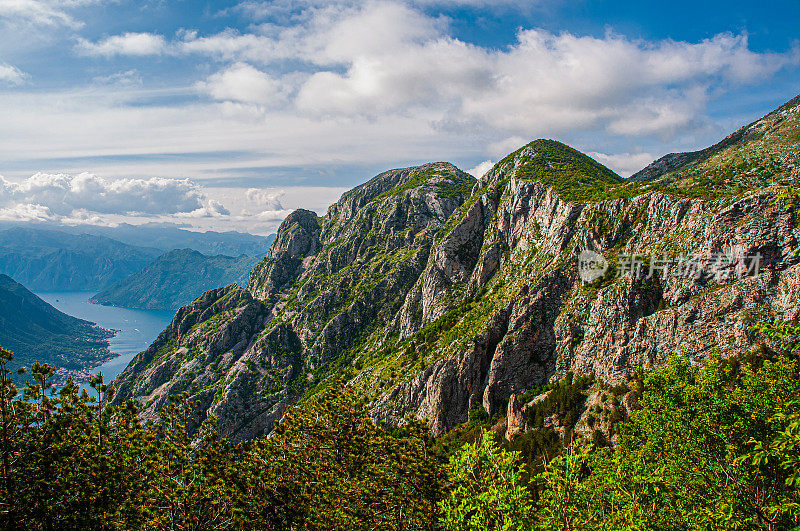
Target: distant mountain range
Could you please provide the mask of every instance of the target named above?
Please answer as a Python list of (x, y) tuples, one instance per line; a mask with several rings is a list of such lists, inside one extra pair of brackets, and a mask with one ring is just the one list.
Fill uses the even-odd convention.
[(102, 227), (56, 228), (49, 229), (18, 226), (0, 230), (0, 273), (8, 275), (35, 291), (58, 291), (101, 290), (139, 271), (167, 251), (177, 248), (190, 248), (206, 254), (233, 256), (263, 257), (274, 238), (274, 234), (266, 237), (236, 232), (219, 233), (215, 232), (196, 233), (171, 226), (150, 224), (142, 226), (123, 225), (115, 228)]
[[(70, 316), (57, 310), (7, 275), (0, 274), (0, 346), (15, 353), (10, 367), (15, 370), (22, 366), (29, 367), (34, 361), (47, 362), (58, 369), (57, 380), (66, 378), (70, 374), (78, 381), (89, 375), (85, 371), (112, 357), (109, 348), (108, 338), (114, 333), (99, 327), (93, 323)], [(18, 386), (30, 379), (30, 375), (17, 376), (13, 377)]]
[(171, 224), (148, 223), (141, 225), (132, 225), (123, 223), (115, 227), (87, 226), (62, 229), (107, 237), (134, 246), (154, 247), (166, 251), (189, 248), (210, 256), (214, 255), (237, 256), (243, 255), (264, 257), (276, 235), (261, 236), (233, 231), (221, 232), (210, 231), (196, 232), (180, 228)]
[(207, 256), (191, 249), (182, 249), (168, 252), (143, 269), (117, 282), (107, 289), (93, 297), (90, 301), (102, 304), (132, 308), (151, 309), (176, 309), (192, 301), (207, 290), (235, 283), (245, 287), (251, 269), (262, 259), (243, 255), (238, 257), (216, 256)]
[(160, 249), (134, 246), (101, 236), (82, 234), (77, 235), (64, 232), (19, 227), (0, 231), (0, 273), (5, 274), (35, 291), (87, 290), (100, 289), (143, 268), (164, 252)]

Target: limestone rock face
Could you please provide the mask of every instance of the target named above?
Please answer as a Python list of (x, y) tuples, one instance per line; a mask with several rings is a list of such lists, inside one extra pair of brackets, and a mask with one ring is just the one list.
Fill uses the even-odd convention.
[[(797, 318), (799, 308), (791, 302), (798, 294), (800, 265), (793, 206), (780, 202), (771, 191), (715, 200), (686, 199), (655, 191), (628, 198), (581, 204), (563, 201), (551, 188), (516, 178), (513, 159), (484, 177), (484, 195), (475, 202), (434, 251), (418, 286), (409, 295), (398, 322), (400, 337), (412, 338), (437, 318), (469, 301), (473, 308), (460, 319), (458, 341), (440, 343), (433, 363), (373, 402), (375, 417), (397, 422), (409, 412), (428, 419), (436, 435), (466, 420), (468, 410), (479, 402), (490, 415), (505, 407), (508, 397), (567, 373), (592, 373), (611, 382), (642, 366), (664, 363), (671, 354), (683, 354), (702, 361), (718, 350), (727, 355), (752, 349), (753, 338), (747, 327), (757, 319)], [(651, 277), (645, 264), (642, 276), (618, 276), (613, 272), (589, 285), (577, 276), (577, 254), (584, 249), (595, 250), (614, 263), (625, 255), (666, 257), (671, 262), (695, 255), (700, 274), (689, 277), (656, 269)], [(737, 277), (735, 263), (715, 263), (723, 257), (752, 257), (761, 256), (760, 269)], [(476, 260), (462, 260), (452, 249), (482, 241)], [(505, 181), (502, 197), (497, 201), (492, 184)], [(483, 205), (497, 205), (489, 215), (478, 215)], [(463, 237), (479, 228), (484, 236)], [(413, 308), (419, 308), (419, 321), (412, 320)]]
[(512, 394), (509, 399), (506, 418), (507, 420), (505, 436), (507, 440), (511, 440), (518, 435), (524, 433), (527, 429), (527, 424), (522, 410), (522, 406), (519, 402), (517, 395)]
[(303, 259), (314, 254), (319, 246), (320, 226), (316, 214), (310, 211), (299, 209), (290, 214), (282, 223), (275, 241), (262, 262), (252, 270), (248, 284), (249, 291), (256, 297), (262, 300), (268, 300), (276, 295), (280, 289), (295, 279), (301, 270)]
[[(568, 373), (592, 373), (604, 381), (621, 380), (642, 365), (661, 364), (677, 353), (701, 362), (719, 351), (723, 356), (747, 351), (755, 345), (749, 325), (759, 320), (798, 318), (800, 294), (799, 198), (786, 188), (756, 185), (746, 159), (735, 165), (738, 173), (703, 196), (700, 180), (664, 187), (650, 182), (627, 182), (586, 156), (553, 141), (536, 141), (505, 158), (478, 181), (445, 162), (386, 172), (347, 193), (321, 217), (302, 209), (287, 217), (265, 259), (252, 271), (247, 290), (231, 286), (209, 292), (183, 309), (149, 349), (137, 356), (117, 381), (117, 401), (135, 398), (152, 417), (170, 393), (185, 391), (202, 404), (202, 414), (217, 414), (222, 435), (239, 441), (268, 432), (287, 406), (306, 400), (338, 378), (347, 382), (368, 404), (374, 419), (399, 424), (410, 414), (426, 419), (436, 436), (467, 420), (469, 410), (480, 405), (488, 414), (506, 413), (509, 433), (524, 429), (523, 408), (515, 396)], [(796, 105), (760, 129), (767, 133), (741, 135), (724, 147), (750, 153), (747, 142), (796, 138), (779, 130), (800, 120)], [(589, 283), (580, 279), (577, 257), (586, 249), (602, 256), (608, 267)]]
[(435, 235), (469, 194), (475, 179), (445, 162), (385, 172), (343, 196), (322, 219), (311, 211), (299, 210), (287, 217), (279, 228), (277, 238), (262, 262), (252, 270), (247, 291), (233, 286), (212, 290), (178, 311), (173, 321), (148, 350), (138, 355), (116, 381), (118, 403), (133, 397), (143, 408), (143, 416), (154, 419), (169, 395), (187, 391), (191, 400), (201, 402), (201, 417), (216, 414), (221, 435), (238, 441), (268, 432), (287, 406), (322, 382), (320, 376), (333, 365), (342, 368), (354, 360), (358, 348), (374, 334), (382, 333), (394, 317), (426, 265)]
[[(180, 309), (170, 324), (147, 350), (137, 355), (115, 381), (117, 392), (115, 399), (118, 403), (133, 397), (144, 407), (142, 416), (156, 421), (158, 408), (167, 404), (169, 395), (187, 391), (204, 406), (210, 406), (215, 396), (214, 384), (222, 374), (234, 368), (235, 362), (247, 352), (252, 337), (256, 335), (269, 323), (270, 316), (264, 304), (254, 299), (249, 292), (234, 284), (207, 292), (190, 304)], [(227, 434), (232, 419), (222, 416), (220, 426), (223, 434)], [(216, 407), (224, 407), (234, 397), (225, 397)]]

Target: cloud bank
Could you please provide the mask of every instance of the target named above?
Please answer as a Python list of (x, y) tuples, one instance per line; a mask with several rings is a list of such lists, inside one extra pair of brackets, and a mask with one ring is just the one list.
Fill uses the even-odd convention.
[(142, 217), (170, 215), (192, 217), (226, 216), (231, 213), (218, 201), (208, 198), (202, 187), (188, 179), (153, 178), (147, 179), (105, 179), (89, 173), (75, 175), (38, 173), (19, 183), (11, 182), (0, 176), (0, 219), (15, 221), (26, 221), (30, 220), (71, 222), (77, 220), (89, 222), (102, 220), (101, 215), (136, 216)]
[[(147, 179), (106, 179), (87, 172), (75, 175), (38, 173), (20, 182), (11, 182), (0, 175), (0, 221), (53, 223), (70, 225), (87, 224), (113, 226), (123, 221), (188, 223), (197, 228), (213, 228), (221, 222), (232, 228), (266, 234), (275, 230), (282, 220), (300, 205), (322, 211), (345, 190), (338, 188), (292, 188), (288, 194), (285, 190), (251, 188), (246, 190), (231, 188), (209, 188), (188, 179), (151, 178)], [(293, 208), (286, 208), (282, 201), (288, 199)]]
[[(263, 24), (246, 33), (230, 30), (205, 36), (186, 30), (169, 41), (157, 34), (128, 33), (94, 42), (81, 41), (78, 49), (94, 54), (200, 56), (228, 64), (196, 86), (214, 100), (258, 105), (272, 104), (290, 94), (283, 107), (313, 119), (381, 119), (391, 116), (426, 116), (440, 131), (453, 132), (467, 127), (482, 128), (494, 136), (533, 138), (543, 134), (556, 135), (577, 130), (598, 130), (612, 135), (672, 138), (682, 131), (703, 125), (705, 107), (712, 95), (738, 85), (763, 81), (784, 67), (798, 64), (800, 53), (759, 53), (749, 50), (747, 34), (720, 34), (695, 43), (667, 40), (648, 42), (609, 32), (602, 37), (550, 32), (542, 29), (519, 29), (515, 43), (500, 50), (470, 44), (450, 36), (447, 21), (429, 16), (411, 5), (393, 2), (309, 6), (295, 15), (292, 25)], [(253, 13), (276, 8), (260, 2), (246, 2), (239, 7)]]
[[(536, 137), (558, 138), (576, 146), (623, 175), (629, 175), (666, 151), (700, 144), (730, 131), (709, 110), (715, 100), (748, 86), (763, 86), (800, 63), (800, 48), (778, 53), (753, 51), (746, 32), (716, 34), (695, 41), (643, 40), (613, 32), (591, 35), (521, 26), (504, 46), (479, 45), (457, 37), (457, 21), (431, 14), (431, 5), (465, 6), (512, 5), (516, 0), (442, 0), (244, 1), (226, 10), (227, 15), (247, 18), (238, 29), (212, 30), (181, 29), (162, 33), (124, 30), (83, 32), (78, 9), (107, 0), (0, 0), (0, 20), (6, 25), (28, 25), (45, 34), (67, 34), (65, 51), (83, 70), (84, 85), (39, 87), (40, 72), (7, 54), (0, 63), (0, 85), (5, 103), (0, 108), (0, 160), (14, 162), (14, 169), (0, 168), (13, 182), (0, 179), (0, 219), (56, 220), (72, 223), (108, 222), (120, 216), (181, 221), (197, 226), (276, 222), (309, 198), (288, 192), (287, 182), (315, 191), (318, 202), (333, 200), (338, 186), (355, 184), (388, 167), (448, 159), (481, 176), (494, 161)], [(206, 178), (221, 188), (228, 179), (235, 180), (238, 192), (200, 186)], [(157, 178), (153, 175), (191, 176), (193, 180)]]

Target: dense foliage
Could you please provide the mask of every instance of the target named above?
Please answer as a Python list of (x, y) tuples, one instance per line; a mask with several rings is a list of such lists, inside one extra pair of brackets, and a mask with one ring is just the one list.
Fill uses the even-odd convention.
[[(217, 437), (213, 419), (196, 419), (186, 397), (175, 397), (156, 424), (142, 424), (132, 403), (109, 406), (107, 390), (100, 377), (91, 382), (97, 396), (93, 399), (71, 382), (58, 393), (49, 392), (52, 367), (35, 363), (22, 401), (8, 375), (9, 352), (0, 349), (0, 444), (2, 451), (0, 482), (0, 526), (5, 529), (395, 529), (594, 530), (795, 529), (800, 523), (800, 364), (796, 339), (800, 329), (794, 322), (760, 326), (767, 345), (746, 358), (716, 358), (701, 366), (676, 355), (664, 369), (642, 372), (639, 409), (623, 422), (614, 446), (597, 446), (575, 435), (573, 444), (546, 447), (557, 455), (540, 455), (536, 474), (531, 474), (532, 453), (515, 451), (515, 443), (503, 440), (502, 432), (479, 429), (496, 421), (475, 413), (465, 432), (476, 433), (475, 442), (455, 447), (430, 440), (423, 424), (411, 418), (401, 429), (372, 423), (364, 406), (346, 389), (336, 385), (299, 408), (290, 408), (271, 437), (234, 445)], [(534, 424), (551, 411), (574, 425), (583, 405), (579, 395), (592, 380), (573, 376), (551, 387), (531, 416)], [(201, 424), (191, 439), (185, 426)]]
[(212, 418), (205, 421), (192, 440), (184, 427), (193, 422), (192, 405), (180, 396), (162, 411), (159, 423), (142, 425), (132, 404), (111, 407), (101, 377), (91, 382), (98, 395), (93, 399), (71, 382), (57, 394), (48, 390), (52, 367), (36, 364), (31, 373), (33, 382), (24, 391), (26, 400), (13, 400), (17, 392), (7, 375), (8, 351), (1, 351), (2, 382), (0, 441), (2, 448), (2, 472), (0, 476), (0, 526), (4, 529), (282, 529), (434, 529), (438, 523), (436, 503), (442, 496), (445, 474), (422, 425), (412, 419), (405, 427), (390, 431), (371, 422), (362, 406), (340, 388), (333, 389), (303, 410), (290, 409), (272, 437), (236, 446), (218, 438)]
[[(783, 340), (796, 337), (800, 330), (794, 323), (761, 326), (760, 333), (782, 345), (780, 355), (766, 350), (746, 359), (715, 359), (701, 366), (675, 356), (664, 369), (645, 373), (640, 408), (624, 423), (616, 446), (601, 448), (577, 442), (549, 462), (529, 487), (528, 501), (533, 519), (524, 529), (602, 530), (747, 529), (782, 530), (800, 526), (800, 493), (798, 489), (800, 452), (800, 363), (795, 355), (797, 343)], [(484, 510), (481, 498), (472, 497), (471, 507), (459, 506), (459, 513), (450, 508), (461, 491), (488, 488), (486, 479), (454, 474), (450, 475), (461, 483), (444, 505), (446, 521), (459, 521), (463, 512)], [(509, 455), (499, 448), (480, 445), (482, 461), (506, 463)], [(510, 482), (496, 498), (520, 495), (517, 486)], [(495, 529), (519, 529), (511, 523)], [(474, 449), (463, 448), (462, 455), (469, 456)]]

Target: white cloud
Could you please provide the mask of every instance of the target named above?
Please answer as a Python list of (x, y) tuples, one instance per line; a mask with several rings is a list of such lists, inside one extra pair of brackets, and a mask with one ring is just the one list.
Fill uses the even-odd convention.
[[(11, 182), (0, 175), (0, 221), (55, 223), (65, 225), (79, 225), (83, 224), (113, 226), (122, 222), (137, 223), (155, 222), (164, 223), (188, 223), (190, 227), (201, 230), (237, 230), (263, 234), (274, 232), (282, 220), (296, 208), (312, 209), (321, 213), (346, 190), (340, 187), (289, 187), (282, 189), (251, 188), (246, 190), (238, 188), (209, 188), (185, 179), (104, 179), (91, 174), (68, 175), (38, 173), (20, 182)], [(289, 201), (286, 207), (282, 201)]]
[(230, 212), (222, 203), (214, 199), (209, 199), (203, 202), (203, 206), (190, 212), (179, 212), (174, 214), (174, 217), (179, 219), (184, 218), (219, 218), (229, 216)]
[(550, 3), (549, 0), (540, 1), (532, 0), (413, 0), (413, 4), (421, 6), (440, 6), (459, 7), (464, 6), (481, 8), (503, 6), (512, 6), (527, 9), (543, 4)]
[(130, 69), (105, 76), (98, 76), (93, 78), (93, 82), (98, 85), (112, 85), (122, 87), (140, 86), (144, 83), (138, 70), (134, 69)]
[(280, 211), (285, 209), (279, 199), (286, 194), (282, 191), (271, 191), (263, 189), (253, 188), (249, 188), (245, 193), (245, 208), (254, 208), (258, 210)]
[(47, 207), (39, 204), (16, 204), (5, 208), (0, 208), (0, 220), (7, 221), (42, 222), (57, 221), (58, 217)]
[(466, 172), (470, 174), (479, 179), (485, 175), (489, 170), (491, 170), (495, 163), (490, 160), (486, 160)]
[(207, 93), (216, 100), (258, 104), (265, 105), (279, 103), (283, 98), (281, 88), (275, 80), (265, 73), (245, 63), (237, 63), (209, 77), (207, 81), (198, 83), (196, 88)]
[(0, 0), (0, 17), (16, 22), (27, 21), (45, 25), (68, 25), (72, 26), (77, 24), (72, 17), (63, 10), (54, 2), (41, 1), (37, 0)]
[[(365, 117), (373, 120), (391, 114), (407, 115), (426, 112), (434, 124), (447, 131), (479, 126), (494, 134), (528, 139), (542, 135), (557, 136), (574, 130), (604, 130), (614, 135), (650, 135), (666, 139), (701, 124), (710, 92), (718, 94), (734, 84), (761, 82), (783, 67), (798, 63), (798, 54), (755, 53), (749, 49), (747, 35), (722, 34), (694, 43), (668, 40), (648, 42), (610, 33), (602, 37), (580, 36), (565, 32), (557, 34), (541, 29), (519, 30), (516, 43), (504, 49), (491, 49), (465, 43), (448, 35), (447, 20), (432, 18), (408, 4), (379, 1), (321, 7), (310, 4), (288, 26), (265, 24), (246, 34), (230, 30), (205, 37), (188, 31), (177, 44), (182, 53), (200, 53), (220, 59), (269, 65), (288, 60), (311, 66), (282, 81), (296, 84), (295, 108), (317, 119)], [(252, 12), (274, 8), (259, 2), (248, 2), (240, 7)], [(223, 99), (251, 101), (252, 94)], [(247, 76), (269, 76), (268, 72), (252, 70)], [(261, 82), (266, 87), (278, 80), (271, 76)]]
[(77, 48), (80, 53), (88, 55), (110, 57), (119, 55), (128, 56), (146, 56), (163, 54), (167, 49), (167, 42), (163, 36), (150, 33), (129, 33), (111, 36), (97, 42), (93, 42), (83, 39), (79, 39)]
[(63, 225), (100, 225), (115, 226), (116, 223), (107, 221), (104, 217), (84, 209), (76, 209), (69, 215), (54, 219)]
[(598, 152), (588, 152), (587, 154), (602, 164), (613, 170), (623, 177), (627, 177), (640, 170), (652, 162), (655, 158), (651, 153), (628, 153), (606, 154)]
[(266, 63), (291, 56), (291, 52), (276, 50), (278, 43), (273, 39), (267, 36), (253, 33), (243, 34), (235, 30), (229, 29), (220, 33), (208, 36), (198, 36), (196, 31), (185, 32), (181, 35), (182, 39), (171, 44), (177, 53), (206, 55), (219, 60), (228, 60)]
[(71, 15), (70, 11), (75, 8), (100, 3), (107, 0), (0, 0), (0, 18), (6, 22), (18, 26), (25, 24), (31, 24), (39, 26), (64, 26), (76, 28), (82, 26), (81, 22), (77, 20)]
[(78, 175), (37, 173), (20, 183), (11, 182), (0, 176), (0, 205), (10, 208), (19, 205), (43, 205), (57, 215), (69, 215), (77, 209), (104, 214), (167, 214), (188, 213), (207, 206), (205, 195), (200, 186), (187, 179), (152, 178), (148, 179), (122, 179), (108, 180), (86, 172)]
[(26, 78), (26, 74), (15, 67), (4, 63), (0, 63), (0, 82), (2, 82), (17, 85), (21, 84)]
[(620, 136), (647, 135), (664, 139), (703, 125), (707, 100), (740, 83), (763, 82), (782, 67), (799, 63), (800, 53), (759, 53), (749, 50), (747, 35), (720, 34), (698, 42), (636, 40), (612, 33), (599, 37), (550, 32), (542, 29), (521, 29), (514, 44), (497, 49), (468, 44), (449, 35), (448, 20), (429, 16), (412, 5), (389, 1), (319, 5), (314, 2), (275, 6), (247, 1), (238, 8), (250, 12), (293, 11), (289, 24), (265, 23), (245, 33), (232, 29), (206, 36), (187, 30), (168, 43), (162, 35), (125, 33), (94, 43), (80, 41), (82, 52), (96, 55), (201, 54), (229, 64), (196, 86), (219, 101), (262, 105), (280, 103), (287, 112), (301, 112), (310, 119), (383, 119), (389, 115), (424, 117), (446, 134), (467, 128), (483, 128), (485, 137), (530, 139), (539, 136), (557, 136), (576, 131), (597, 130)]
[(292, 212), (292, 209), (285, 209), (279, 198), (285, 196), (285, 191), (279, 191), (251, 188), (244, 193), (244, 200), (241, 204), (242, 209), (239, 219), (245, 220), (249, 217), (264, 222), (272, 222), (281, 221)]

